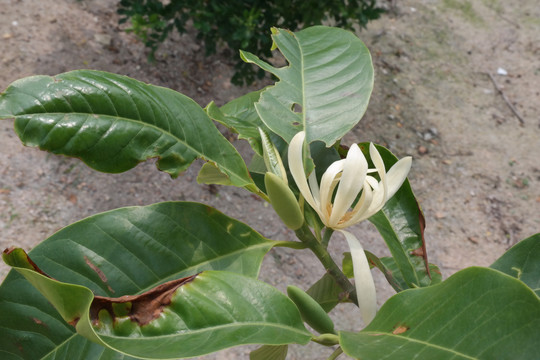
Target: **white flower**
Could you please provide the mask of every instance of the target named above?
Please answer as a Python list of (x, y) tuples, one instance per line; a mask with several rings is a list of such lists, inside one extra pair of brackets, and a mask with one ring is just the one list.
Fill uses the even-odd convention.
[[(303, 147), (306, 133), (302, 131), (295, 135), (290, 143), (288, 156), (290, 171), (301, 193), (305, 199), (318, 214), (325, 226), (340, 231), (345, 237), (351, 251), (355, 283), (358, 301), (362, 317), (366, 325), (375, 317), (376, 309), (376, 295), (375, 288), (368, 262), (361, 244), (355, 236), (343, 229), (370, 217), (379, 211), (390, 198), (394, 195), (404, 182), (410, 169), (412, 161), (411, 157), (401, 158), (387, 173), (383, 160), (375, 146), (371, 142), (369, 150), (375, 169), (369, 169), (367, 161), (357, 144), (353, 144), (348, 151), (346, 159), (339, 160), (331, 164), (322, 176), (319, 187), (314, 170), (309, 176), (309, 184), (304, 170), (303, 159)], [(379, 182), (369, 173), (377, 172), (379, 176)], [(357, 203), (351, 210), (351, 206), (359, 195), (361, 195)]]
[[(321, 178), (320, 188), (313, 170), (309, 177), (309, 186), (305, 173), (303, 163), (303, 146), (306, 133), (302, 131), (295, 135), (290, 143), (288, 156), (290, 171), (301, 193), (305, 199), (318, 214), (324, 225), (333, 229), (343, 229), (372, 216), (382, 208), (388, 199), (394, 195), (404, 182), (412, 164), (411, 157), (406, 157), (399, 160), (387, 173), (382, 159), (374, 144), (370, 144), (370, 154), (376, 169), (368, 169), (368, 164), (358, 145), (354, 144), (350, 147), (346, 159), (339, 160), (330, 165)], [(360, 192), (363, 192), (354, 208), (350, 209)], [(368, 173), (377, 172), (380, 178), (380, 182)], [(332, 203), (332, 200), (335, 190), (335, 197)]]

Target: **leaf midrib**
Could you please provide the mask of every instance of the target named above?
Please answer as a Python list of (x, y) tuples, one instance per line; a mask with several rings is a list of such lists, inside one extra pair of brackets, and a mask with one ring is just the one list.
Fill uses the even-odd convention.
[(114, 119), (117, 121), (125, 121), (140, 124), (140, 125), (155, 129), (159, 132), (162, 132), (167, 134), (183, 145), (191, 151), (197, 154), (197, 158), (201, 158), (215, 162), (220, 167), (227, 170), (236, 180), (240, 180), (244, 185), (242, 186), (251, 185), (251, 183), (246, 184), (244, 179), (238, 175), (235, 171), (232, 171), (229, 167), (225, 166), (220, 162), (212, 158), (207, 157), (207, 156), (191, 146), (189, 143), (169, 131), (152, 124), (144, 122), (143, 120), (127, 118), (125, 117), (112, 115), (91, 113), (71, 112), (44, 112), (42, 113), (27, 113), (13, 116), (16, 119), (26, 117), (33, 117), (45, 115), (58, 116), (62, 115), (75, 116), (90, 116), (94, 115), (98, 117), (106, 117)]

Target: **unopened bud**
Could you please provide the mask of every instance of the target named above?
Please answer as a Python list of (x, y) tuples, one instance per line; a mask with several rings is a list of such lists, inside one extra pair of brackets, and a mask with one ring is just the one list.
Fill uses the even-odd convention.
[(278, 176), (270, 172), (267, 172), (264, 179), (266, 188), (266, 192), (275, 211), (289, 229), (296, 230), (303, 226), (304, 218), (297, 200), (292, 191), (284, 181)]

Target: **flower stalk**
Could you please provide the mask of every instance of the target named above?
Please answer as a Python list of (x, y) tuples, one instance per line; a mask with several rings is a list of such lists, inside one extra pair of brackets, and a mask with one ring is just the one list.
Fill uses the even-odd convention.
[(294, 232), (297, 236), (314, 254), (319, 260), (330, 276), (332, 276), (338, 285), (342, 288), (345, 293), (345, 298), (349, 298), (353, 303), (358, 304), (355, 287), (341, 270), (330, 255), (327, 250), (315, 237), (305, 222), (302, 227)]

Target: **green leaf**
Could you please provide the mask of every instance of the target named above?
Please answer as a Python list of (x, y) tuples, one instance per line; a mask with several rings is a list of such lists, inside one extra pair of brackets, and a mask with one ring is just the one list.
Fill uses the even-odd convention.
[(255, 152), (262, 156), (262, 146), (258, 128), (266, 128), (256, 111), (254, 104), (260, 99), (261, 89), (247, 94), (233, 100), (219, 108), (213, 101), (205, 109), (208, 115), (214, 120), (220, 123), (238, 134), (239, 139), (244, 139), (248, 141)]
[(252, 278), (224, 271), (205, 271), (198, 274), (164, 283), (144, 293), (134, 296), (124, 296), (115, 298), (94, 296), (90, 289), (79, 285), (64, 283), (50, 278), (37, 271), (24, 268), (15, 268), (44, 295), (58, 311), (65, 321), (76, 327), (77, 332), (92, 341), (128, 355), (152, 359), (182, 358), (203, 355), (233, 346), (257, 343), (275, 345), (294, 343), (306, 344), (311, 338), (311, 334), (305, 329), (295, 305), (283, 294), (269, 285)]
[(232, 185), (230, 178), (221, 172), (217, 166), (214, 163), (208, 162), (201, 167), (197, 177), (197, 182), (200, 184), (207, 184), (228, 185)]
[(310, 287), (307, 291), (308, 294), (317, 301), (326, 312), (329, 312), (342, 300), (340, 296), (343, 292), (342, 288), (338, 285), (334, 279), (330, 274), (326, 273), (325, 275)]
[[(401, 272), (394, 258), (390, 257), (384, 257), (380, 258), (368, 251), (364, 251), (371, 267), (375, 267), (379, 269), (385, 277), (388, 282), (394, 289), (397, 293), (410, 288), (405, 281)], [(442, 282), (442, 275), (439, 268), (433, 264), (429, 264), (431, 279), (431, 285), (432, 285)], [(344, 253), (343, 266), (344, 271), (349, 277), (353, 277), (352, 268), (352, 261), (350, 253)], [(350, 273), (345, 272), (346, 267)]]
[(196, 158), (202, 158), (215, 164), (230, 180), (231, 184), (241, 187), (253, 185), (244, 162), (236, 150), (220, 133), (200, 106), (188, 97), (169, 89), (150, 85), (122, 76), (98, 71), (78, 70), (51, 77), (47, 76), (33, 76), (19, 80), (10, 85), (0, 96), (0, 118), (15, 118), (15, 130), (25, 145), (32, 146), (55, 153), (79, 158), (96, 170), (115, 173), (125, 171), (150, 158), (158, 157), (157, 167), (175, 177), (187, 168)]
[[(66, 227), (33, 249), (29, 254), (49, 275), (67, 282), (85, 286), (100, 296), (117, 296), (142, 293), (163, 282), (191, 275), (204, 270), (226, 270), (252, 277), (257, 276), (264, 255), (273, 246), (273, 242), (264, 238), (246, 225), (224, 215), (212, 208), (201, 204), (178, 202), (167, 202), (144, 207), (124, 208), (96, 215)], [(46, 354), (55, 352), (67, 354), (65, 359), (78, 358), (78, 344), (82, 342), (70, 326), (63, 321), (52, 306), (26, 281), (17, 273), (12, 270), (0, 288), (0, 326), (4, 335), (0, 337), (0, 347), (8, 356), (32, 360), (44, 358)]]
[[(385, 241), (394, 259), (403, 279), (409, 287), (419, 287), (432, 285), (432, 276), (428, 270), (428, 263), (424, 235), (425, 222), (423, 214), (417, 202), (408, 180), (406, 180), (402, 186), (380, 211), (369, 219), (376, 227)], [(381, 146), (376, 146), (383, 160), (387, 171), (397, 162), (397, 158), (388, 150)], [(367, 159), (369, 159), (369, 143), (363, 143), (359, 145)]]
[(295, 33), (281, 29), (273, 29), (273, 41), (289, 62), (289, 66), (276, 68), (247, 52), (240, 52), (244, 61), (255, 64), (279, 78), (279, 82), (264, 91), (255, 107), (262, 121), (274, 132), (289, 142), (296, 133), (305, 129), (308, 144), (318, 139), (330, 146), (340, 139), (357, 124), (365, 112), (373, 87), (373, 66), (369, 52), (363, 43), (352, 33), (343, 29), (320, 26), (314, 26)]
[(390, 298), (383, 306), (373, 321), (360, 333), (340, 332), (340, 343), (345, 353), (352, 357), (364, 360), (396, 359), (396, 360), (417, 358), (442, 360), (449, 359), (524, 359), (522, 360), (537, 358), (540, 339), (538, 328), (540, 320), (540, 299), (523, 283), (498, 271), (486, 268), (473, 267), (458, 272), (442, 283), (426, 288), (406, 290)]
[(288, 349), (288, 345), (282, 345), (276, 346), (268, 345), (264, 345), (259, 348), (255, 350), (250, 353), (250, 360), (285, 360), (287, 355)]
[(540, 296), (540, 234), (536, 234), (516, 244), (511, 248), (501, 257), (490, 266), (492, 268), (501, 271), (522, 281)]

